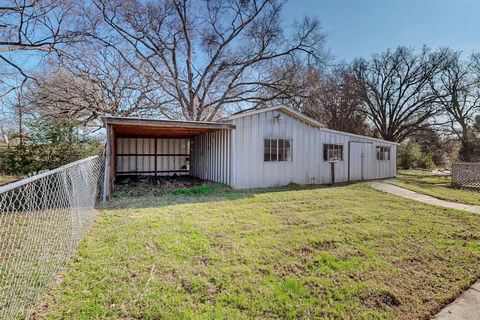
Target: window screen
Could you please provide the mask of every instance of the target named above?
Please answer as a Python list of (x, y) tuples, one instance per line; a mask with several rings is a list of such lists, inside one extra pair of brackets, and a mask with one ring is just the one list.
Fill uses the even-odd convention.
[(335, 144), (324, 144), (323, 151), (323, 156), (325, 161), (338, 160), (343, 160), (343, 145)]
[(264, 161), (270, 162), (285, 161), (292, 161), (292, 145), (291, 140), (285, 139), (264, 139)]
[(379, 160), (386, 161), (391, 160), (391, 147), (383, 146), (377, 146), (376, 149), (376, 159)]

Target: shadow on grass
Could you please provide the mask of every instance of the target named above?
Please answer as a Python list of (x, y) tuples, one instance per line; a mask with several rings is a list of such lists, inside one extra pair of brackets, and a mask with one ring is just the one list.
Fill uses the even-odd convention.
[(190, 188), (181, 188), (151, 193), (143, 194), (137, 192), (131, 193), (120, 193), (114, 194), (114, 198), (111, 202), (101, 205), (99, 209), (106, 210), (114, 210), (123, 209), (142, 208), (163, 207), (172, 205), (202, 203), (230, 201), (249, 198), (253, 198), (260, 194), (308, 190), (334, 188), (342, 188), (358, 183), (354, 182), (338, 183), (333, 186), (329, 185), (299, 185), (292, 183), (286, 186), (268, 188), (246, 189), (233, 189), (226, 185), (209, 183), (203, 184)]

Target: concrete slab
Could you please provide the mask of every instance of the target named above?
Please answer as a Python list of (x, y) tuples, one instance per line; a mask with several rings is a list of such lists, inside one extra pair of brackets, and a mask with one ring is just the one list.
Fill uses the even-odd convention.
[(476, 284), (466, 291), (458, 298), (453, 302), (443, 309), (442, 311), (432, 318), (432, 320), (455, 320), (459, 319), (464, 320), (480, 320), (480, 292), (473, 287), (480, 287), (480, 282), (477, 282)]
[(480, 292), (480, 281), (476, 283), (472, 286), (472, 289), (477, 291)]
[(477, 214), (480, 214), (480, 206), (469, 205), (441, 200), (430, 196), (421, 194), (399, 187), (390, 184), (379, 182), (372, 182), (370, 185), (377, 190), (393, 194), (409, 199), (425, 203), (432, 205), (439, 206), (452, 209), (461, 210)]

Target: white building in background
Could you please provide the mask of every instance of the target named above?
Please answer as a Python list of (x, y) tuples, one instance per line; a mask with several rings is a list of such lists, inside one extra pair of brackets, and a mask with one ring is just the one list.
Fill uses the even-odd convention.
[(367, 180), (394, 177), (396, 173), (396, 161), (397, 143), (328, 129), (314, 120), (286, 107), (275, 107), (238, 113), (217, 122), (200, 122), (157, 120), (134, 118), (104, 117), (104, 121), (107, 131), (107, 146), (106, 167), (107, 197), (111, 197), (111, 191), (116, 177), (127, 175), (148, 175), (155, 176), (178, 175), (190, 175), (202, 179), (227, 184), (234, 188), (257, 188), (281, 186), (291, 183), (304, 184), (321, 184)]

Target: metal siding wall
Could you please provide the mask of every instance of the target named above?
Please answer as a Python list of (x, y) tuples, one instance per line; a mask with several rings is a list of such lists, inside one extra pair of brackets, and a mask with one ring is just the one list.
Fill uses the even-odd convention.
[[(300, 184), (319, 183), (318, 161), (315, 143), (318, 130), (296, 119), (282, 113), (283, 120), (279, 122), (275, 121), (274, 117), (278, 112), (271, 111), (241, 118), (235, 120), (236, 129), (234, 131), (235, 148), (233, 152), (235, 165), (234, 187), (241, 188), (267, 187), (285, 185), (292, 182)], [(292, 151), (293, 161), (287, 162), (263, 162), (264, 142), (266, 138), (292, 139)]]
[[(137, 156), (137, 167), (138, 171), (155, 171), (155, 155), (154, 157), (155, 149), (155, 139), (137, 139), (137, 149), (136, 154), (151, 154), (151, 156)], [(141, 175), (154, 175), (154, 173), (144, 173)]]
[[(142, 173), (138, 171), (155, 171), (155, 142), (157, 145), (157, 154), (188, 154), (190, 149), (189, 145), (190, 143), (188, 139), (164, 139), (142, 138), (117, 138), (117, 154), (137, 155), (138, 156), (117, 156), (117, 171), (122, 172), (127, 172), (124, 174), (155, 175), (154, 173)], [(157, 156), (157, 171), (180, 170), (186, 161), (186, 156)], [(188, 173), (181, 172), (163, 173), (158, 172), (157, 176), (182, 175), (188, 175)], [(138, 155), (139, 154), (147, 154), (145, 155)], [(187, 168), (188, 171), (188, 163)]]
[(231, 130), (219, 130), (204, 135), (196, 136), (193, 140), (193, 146), (191, 160), (191, 175), (195, 176), (201, 179), (230, 185), (231, 183), (230, 175), (231, 159), (231, 149), (230, 145), (231, 141)]
[[(234, 188), (274, 187), (287, 184), (291, 182), (302, 184), (323, 184), (330, 183), (330, 162), (323, 160), (323, 143), (343, 144), (343, 161), (339, 161), (335, 165), (336, 182), (348, 182), (349, 153), (348, 148), (349, 141), (371, 142), (371, 149), (364, 159), (366, 163), (364, 173), (365, 179), (374, 179), (391, 177), (395, 175), (396, 169), (396, 148), (395, 144), (362, 137), (354, 136), (344, 133), (315, 128), (299, 120), (281, 112), (284, 118), (279, 124), (272, 119), (279, 111), (269, 111), (267, 112), (235, 119), (236, 128), (233, 132), (233, 143), (235, 150), (232, 151), (233, 157), (232, 162), (235, 166), (232, 170), (233, 174), (232, 181)], [(292, 139), (293, 147), (293, 162), (263, 162), (263, 142), (265, 138), (287, 138)], [(375, 148), (376, 144), (392, 146), (391, 161), (377, 161), (375, 154)]]
[[(343, 137), (344, 149), (344, 162), (335, 168), (344, 170), (342, 178), (342, 181), (348, 181), (348, 161), (350, 157), (348, 153), (348, 142), (359, 142), (366, 143), (365, 152), (365, 157), (364, 176), (365, 180), (385, 178), (395, 176), (396, 170), (396, 145), (390, 142), (384, 141), (384, 142), (366, 137), (358, 137), (340, 133), (326, 132), (326, 136), (321, 143), (330, 143), (339, 142), (338, 138), (332, 138), (332, 135)], [(376, 160), (376, 145), (391, 146), (391, 161), (380, 161)], [(352, 162), (352, 166), (360, 165)]]

